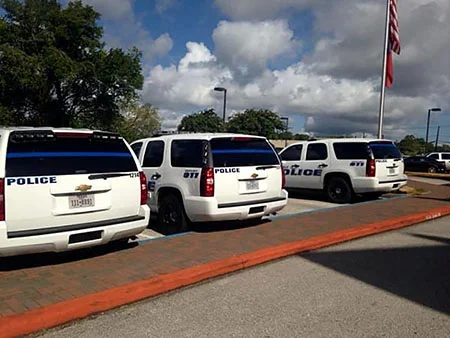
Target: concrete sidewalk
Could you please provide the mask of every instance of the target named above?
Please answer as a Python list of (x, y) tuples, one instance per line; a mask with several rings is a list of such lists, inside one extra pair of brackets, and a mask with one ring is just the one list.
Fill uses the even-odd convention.
[(287, 218), (282, 217), (260, 225), (239, 228), (226, 226), (221, 228), (199, 229), (195, 232), (179, 236), (167, 237), (139, 244), (116, 248), (106, 247), (60, 254), (35, 255), (0, 259), (0, 337), (29, 333), (165, 292), (209, 278), (295, 253), (409, 225), (450, 214), (450, 188), (444, 185), (439, 186), (413, 181), (408, 184), (431, 192), (417, 197), (390, 199), (309, 213)]

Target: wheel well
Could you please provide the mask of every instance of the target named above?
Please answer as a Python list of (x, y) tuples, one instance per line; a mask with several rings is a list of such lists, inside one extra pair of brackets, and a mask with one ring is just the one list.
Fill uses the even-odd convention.
[(349, 184), (352, 189), (353, 189), (352, 183), (349, 175), (345, 173), (341, 173), (337, 172), (335, 173), (329, 173), (325, 176), (324, 181), (324, 188), (326, 187), (328, 183), (332, 178), (339, 177), (345, 179)]
[(172, 195), (176, 196), (182, 203), (183, 201), (183, 199), (181, 193), (178, 189), (169, 187), (163, 187), (165, 188), (160, 188), (158, 191), (158, 204), (159, 206), (160, 202), (165, 196)]

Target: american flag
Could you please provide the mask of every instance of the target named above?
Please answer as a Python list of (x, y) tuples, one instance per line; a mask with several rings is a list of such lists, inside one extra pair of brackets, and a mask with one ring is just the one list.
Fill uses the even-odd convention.
[(399, 55), (401, 48), (399, 34), (398, 18), (397, 9), (397, 0), (389, 0), (389, 13), (390, 11), (389, 20), (389, 37), (387, 55), (386, 81), (386, 87), (391, 87), (393, 80), (393, 74), (392, 51)]

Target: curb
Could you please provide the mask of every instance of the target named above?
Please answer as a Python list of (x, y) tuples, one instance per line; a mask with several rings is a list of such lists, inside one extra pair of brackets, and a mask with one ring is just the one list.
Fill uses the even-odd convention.
[(177, 271), (173, 273), (158, 276), (73, 299), (17, 314), (0, 318), (0, 337), (13, 337), (28, 334), (50, 328), (137, 301), (155, 296), (208, 279), (302, 252), (308, 251), (359, 238), (412, 225), (445, 216), (450, 214), (450, 206), (436, 208), (428, 211), (399, 217), (376, 223), (360, 226), (323, 235), (287, 243), (243, 254)]

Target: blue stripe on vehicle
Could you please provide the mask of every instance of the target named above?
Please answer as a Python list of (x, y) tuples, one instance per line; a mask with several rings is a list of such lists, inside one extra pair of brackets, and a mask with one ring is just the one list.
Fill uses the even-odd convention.
[(273, 151), (271, 150), (250, 149), (222, 149), (220, 150), (213, 150), (212, 153), (215, 154), (235, 153), (244, 153), (242, 154), (249, 153), (268, 153), (273, 154)]
[(370, 143), (370, 146), (375, 147), (395, 147), (395, 145), (391, 143)]
[(6, 158), (26, 158), (47, 157), (132, 157), (131, 153), (123, 152), (25, 152), (21, 153), (8, 153)]

